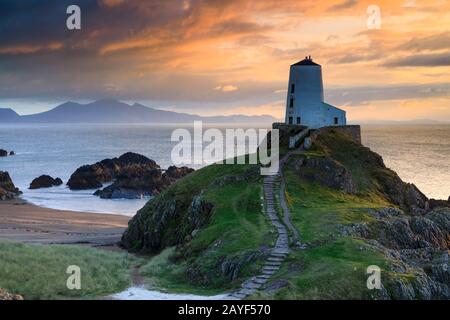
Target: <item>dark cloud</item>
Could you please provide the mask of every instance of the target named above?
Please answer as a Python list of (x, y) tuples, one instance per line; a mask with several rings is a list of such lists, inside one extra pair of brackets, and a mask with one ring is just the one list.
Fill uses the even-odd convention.
[(438, 34), (432, 35), (425, 37), (416, 37), (400, 45), (397, 49), (409, 51), (411, 50), (416, 51), (424, 51), (435, 50), (450, 49), (450, 32), (445, 32)]
[(330, 7), (329, 11), (333, 11), (342, 10), (350, 8), (354, 6), (358, 3), (358, 0), (344, 0), (344, 1), (335, 5), (331, 7)]
[(450, 52), (439, 54), (426, 54), (412, 55), (400, 58), (395, 58), (387, 61), (383, 66), (388, 67), (433, 67), (450, 66)]
[(361, 62), (377, 60), (381, 58), (382, 54), (378, 52), (374, 52), (376, 53), (363, 54), (353, 53), (349, 53), (334, 57), (327, 62), (330, 64), (345, 64)]
[(430, 84), (395, 86), (363, 87), (331, 88), (325, 91), (326, 101), (338, 105), (361, 106), (366, 104), (371, 101), (401, 100), (442, 97), (446, 97), (450, 96), (450, 83), (440, 83), (436, 84)]

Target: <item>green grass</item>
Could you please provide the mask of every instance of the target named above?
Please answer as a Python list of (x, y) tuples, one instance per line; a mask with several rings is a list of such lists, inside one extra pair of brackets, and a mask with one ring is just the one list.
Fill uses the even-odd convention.
[(396, 173), (389, 169), (381, 167), (379, 161), (382, 161), (378, 155), (372, 152), (366, 147), (360, 145), (352, 140), (344, 133), (332, 129), (325, 134), (320, 135), (309, 152), (307, 154), (314, 156), (327, 156), (332, 158), (340, 163), (350, 171), (353, 179), (357, 186), (358, 194), (363, 195), (377, 193), (380, 195), (381, 188), (380, 181), (397, 177)]
[(367, 276), (366, 271), (368, 266), (373, 265), (377, 265), (383, 270), (385, 267), (385, 261), (382, 256), (368, 248), (363, 241), (347, 238), (341, 238), (336, 241), (291, 254), (276, 278), (288, 279), (289, 285), (276, 293), (272, 298), (281, 299), (369, 299), (374, 292), (367, 289), (366, 284)]
[[(0, 287), (14, 293), (23, 295), (25, 299), (61, 299), (92, 298), (117, 292), (126, 288), (130, 283), (130, 274), (129, 269), (131, 261), (125, 254), (78, 246), (56, 245), (28, 245), (6, 241), (0, 241)], [(81, 290), (69, 290), (65, 285), (70, 274), (66, 274), (67, 266), (76, 265), (81, 268)]]
[(308, 244), (308, 249), (300, 251), (295, 251), (290, 255), (280, 271), (276, 274), (275, 279), (283, 279), (289, 283), (286, 287), (273, 294), (264, 294), (255, 296), (261, 298), (290, 299), (364, 299), (371, 298), (374, 292), (367, 289), (366, 284), (367, 277), (366, 270), (369, 265), (376, 265), (385, 270), (386, 266), (386, 260), (380, 253), (373, 250), (361, 240), (341, 236), (341, 227), (347, 224), (365, 222), (370, 222), (374, 219), (367, 213), (369, 209), (382, 207), (388, 205), (382, 197), (369, 193), (365, 197), (347, 194), (301, 179), (290, 169), (285, 169), (284, 174), (286, 181), (286, 191), (290, 200), (291, 217), (295, 226), (299, 230), (301, 241)]
[(213, 288), (203, 287), (190, 283), (186, 277), (186, 272), (187, 263), (183, 262), (175, 263), (169, 259), (175, 252), (175, 247), (171, 247), (164, 250), (159, 254), (153, 257), (145, 264), (141, 267), (140, 272), (144, 278), (146, 287), (150, 289), (160, 290), (164, 292), (179, 293), (187, 293), (203, 295), (212, 295), (224, 292), (221, 288)]
[(286, 181), (286, 191), (292, 200), (291, 211), (292, 219), (293, 223), (300, 232), (302, 241), (307, 242), (318, 241), (336, 236), (340, 226), (351, 223), (364, 222), (369, 222), (374, 219), (368, 214), (368, 209), (375, 208), (385, 207), (390, 205), (384, 199), (374, 194), (364, 197), (348, 194), (301, 179), (299, 179), (293, 171), (288, 169), (284, 173)]
[(225, 261), (239, 261), (256, 252), (262, 246), (270, 246), (274, 240), (274, 233), (270, 229), (270, 224), (266, 219), (261, 207), (262, 186), (258, 171), (248, 180), (228, 181), (224, 184), (212, 182), (218, 178), (230, 175), (239, 176), (245, 174), (250, 167), (245, 165), (222, 165), (207, 167), (196, 172), (188, 179), (180, 180), (172, 191), (178, 197), (183, 196), (189, 198), (181, 200), (189, 203), (196, 192), (203, 190), (203, 199), (214, 206), (210, 220), (207, 225), (200, 230), (191, 241), (175, 249), (166, 250), (161, 253), (142, 268), (142, 275), (147, 278), (152, 285), (163, 289), (196, 293), (202, 292), (215, 293), (238, 286), (240, 282), (257, 270), (262, 262), (257, 257), (250, 262), (244, 263), (237, 279), (231, 283), (221, 270), (221, 264)]

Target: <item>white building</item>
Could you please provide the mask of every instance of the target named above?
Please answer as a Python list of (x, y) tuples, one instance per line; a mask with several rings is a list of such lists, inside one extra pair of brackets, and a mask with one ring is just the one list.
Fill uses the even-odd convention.
[(290, 72), (287, 97), (285, 119), (285, 124), (297, 124), (306, 126), (310, 128), (318, 128), (326, 126), (346, 125), (346, 113), (342, 110), (324, 102), (324, 95), (321, 66), (312, 61), (310, 56), (297, 63), (290, 66)]

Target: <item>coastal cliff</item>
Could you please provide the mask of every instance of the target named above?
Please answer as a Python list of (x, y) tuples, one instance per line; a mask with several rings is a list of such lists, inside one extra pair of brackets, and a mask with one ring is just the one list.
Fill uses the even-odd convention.
[[(450, 299), (450, 271), (447, 252), (450, 248), (450, 209), (447, 201), (429, 200), (415, 185), (403, 182), (397, 174), (385, 166), (382, 158), (360, 143), (360, 137), (343, 127), (321, 129), (312, 133), (309, 150), (295, 149), (282, 168), (286, 186), (285, 193), (294, 226), (299, 232), (303, 248), (294, 248), (280, 268), (254, 297), (285, 299), (309, 299), (316, 298), (341, 299)], [(122, 237), (121, 245), (131, 251), (157, 255), (153, 262), (143, 269), (144, 275), (158, 279), (158, 285), (168, 287), (176, 284), (195, 288), (220, 289), (235, 288), (260, 269), (275, 239), (274, 229), (264, 213), (264, 205), (261, 200), (263, 180), (256, 165), (211, 165), (182, 178), (149, 202), (134, 216)], [(378, 265), (382, 271), (382, 287), (378, 290), (367, 290), (367, 266)]]

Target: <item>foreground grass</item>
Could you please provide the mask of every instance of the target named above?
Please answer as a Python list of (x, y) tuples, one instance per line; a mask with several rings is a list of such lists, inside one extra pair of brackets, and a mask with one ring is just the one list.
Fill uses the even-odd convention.
[[(23, 295), (25, 299), (39, 299), (92, 298), (117, 292), (126, 288), (130, 283), (130, 274), (129, 270), (131, 261), (125, 254), (78, 246), (56, 245), (28, 245), (6, 241), (0, 241), (0, 287), (14, 293)], [(78, 265), (81, 270), (81, 290), (69, 290), (66, 286), (67, 279), (70, 275), (66, 273), (67, 267), (71, 265)]]
[(198, 286), (189, 282), (186, 276), (186, 269), (188, 266), (186, 262), (181, 262), (175, 263), (169, 259), (175, 252), (175, 247), (171, 247), (166, 249), (146, 262), (140, 269), (140, 273), (144, 278), (146, 287), (151, 290), (153, 289), (164, 292), (205, 295), (213, 295), (223, 293), (224, 290), (220, 288), (211, 288)]

